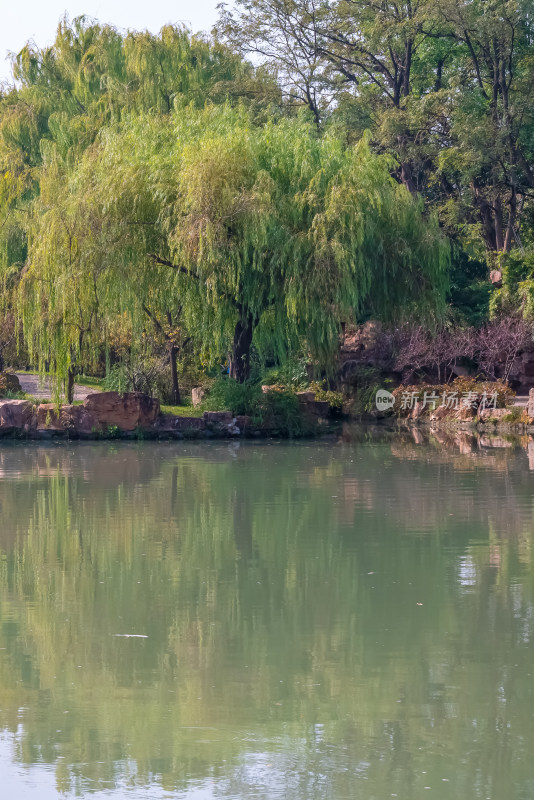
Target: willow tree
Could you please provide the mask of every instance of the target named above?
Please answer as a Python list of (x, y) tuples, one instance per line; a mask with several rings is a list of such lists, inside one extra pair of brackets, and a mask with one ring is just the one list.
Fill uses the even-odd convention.
[[(56, 361), (52, 354), (45, 355), (47, 337), (58, 337), (57, 351), (68, 346), (71, 356), (60, 358), (73, 369), (90, 339), (88, 328), (95, 326), (94, 286), (89, 274), (102, 272), (99, 264), (87, 274), (83, 266), (90, 257), (91, 248), (81, 253), (75, 243), (88, 235), (71, 217), (70, 192), (65, 188), (77, 169), (84, 152), (91, 147), (102, 128), (126, 116), (149, 112), (162, 117), (168, 115), (178, 99), (201, 106), (209, 99), (214, 102), (242, 102), (257, 111), (271, 101), (277, 102), (279, 92), (272, 78), (244, 62), (223, 45), (189, 33), (183, 27), (165, 26), (158, 35), (131, 31), (125, 35), (113, 28), (81, 17), (69, 22), (65, 19), (59, 24), (54, 45), (41, 49), (30, 43), (12, 60), (15, 85), (0, 95), (0, 309), (11, 309), (12, 291), (27, 266), (31, 270), (21, 289), (23, 295), (30, 291), (29, 278), (45, 269), (44, 264), (50, 253), (62, 254), (54, 267), (54, 285), (45, 301), (41, 285), (25, 304), (26, 333), (30, 332), (29, 314), (33, 302), (37, 328), (30, 334), (42, 344), (29, 346), (36, 359), (39, 350), (42, 364)], [(63, 326), (64, 317), (55, 307), (56, 280), (65, 281), (65, 289), (59, 293), (64, 309), (81, 308), (85, 319), (69, 320), (68, 327), (77, 330), (83, 346), (76, 344)], [(164, 317), (161, 331), (169, 346), (172, 361), (177, 336), (175, 305), (171, 305)], [(46, 256), (38, 244), (44, 224), (49, 249)], [(44, 316), (48, 323), (42, 331), (37, 324)], [(27, 256), (28, 238), (32, 238), (31, 254)], [(84, 218), (91, 218), (91, 209), (84, 208)], [(69, 282), (68, 275), (76, 269), (76, 279)], [(46, 281), (52, 280), (47, 266)], [(88, 295), (84, 288), (84, 281), (88, 281)]]
[[(326, 364), (336, 346), (341, 321), (357, 318), (362, 311), (386, 318), (418, 311), (434, 313), (443, 301), (448, 252), (434, 220), (425, 220), (419, 203), (390, 177), (391, 161), (371, 153), (366, 139), (348, 150), (332, 133), (319, 138), (313, 123), (298, 119), (254, 125), (246, 111), (226, 105), (201, 109), (179, 106), (165, 119), (151, 114), (103, 130), (97, 142), (85, 155), (66, 183), (62, 198), (75, 229), (76, 247), (88, 275), (98, 270), (115, 289), (102, 296), (99, 312), (106, 314), (104, 299), (109, 298), (109, 311), (115, 313), (117, 296), (128, 293), (133, 315), (151, 298), (160, 314), (173, 302), (183, 308), (183, 321), (209, 360), (229, 351), (230, 375), (240, 381), (248, 379), (252, 340), (261, 347), (267, 342), (282, 358), (291, 339), (304, 335), (312, 353)], [(69, 237), (53, 238), (51, 225), (46, 224), (34, 239), (37, 258), (31, 257), (26, 283), (36, 280), (45, 263), (64, 277), (80, 271), (69, 258)], [(50, 208), (60, 227), (65, 216)], [(24, 318), (34, 334), (33, 312)]]

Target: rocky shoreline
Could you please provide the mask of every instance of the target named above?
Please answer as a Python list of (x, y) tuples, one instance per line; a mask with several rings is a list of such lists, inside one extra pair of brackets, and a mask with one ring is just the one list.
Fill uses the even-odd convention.
[[(83, 404), (69, 404), (37, 403), (28, 399), (0, 399), (0, 438), (47, 440), (56, 438), (97, 440), (114, 438), (129, 439), (139, 438), (161, 440), (228, 438), (257, 438), (283, 435), (277, 427), (262, 424), (245, 415), (234, 415), (228, 411), (206, 411), (200, 416), (178, 416), (162, 413), (159, 401), (142, 393), (97, 392), (88, 395)], [(353, 419), (345, 417), (345, 422), (359, 422), (379, 426), (392, 426), (401, 431), (425, 430), (432, 433), (439, 431), (453, 435), (457, 432), (481, 435), (534, 435), (534, 389), (531, 388), (527, 407), (482, 408), (475, 403), (454, 408), (439, 405), (434, 409), (425, 408), (419, 400), (415, 402), (413, 408), (395, 415), (375, 413)], [(298, 398), (307, 436), (314, 436), (338, 430), (340, 422), (330, 419), (328, 403), (315, 401), (313, 392), (300, 392)]]
[[(534, 389), (530, 389), (527, 405), (523, 407), (510, 404), (509, 400), (501, 407), (487, 406), (484, 400), (486, 395), (473, 392), (465, 393), (470, 395), (467, 402), (457, 402), (453, 405), (449, 405), (445, 402), (428, 404), (420, 399), (415, 399), (413, 404), (383, 412), (373, 412), (365, 417), (365, 421), (381, 424), (387, 423), (396, 425), (399, 429), (425, 428), (433, 430), (456, 431), (474, 431), (490, 433), (498, 432), (517, 434), (534, 434)], [(403, 387), (398, 387), (391, 396), (397, 399), (404, 393)]]
[[(124, 439), (147, 439), (166, 440), (250, 437), (255, 438), (281, 435), (278, 429), (259, 424), (250, 417), (243, 415), (234, 416), (230, 411), (205, 411), (202, 416), (188, 417), (162, 413), (159, 401), (142, 393), (97, 392), (89, 395), (82, 404), (57, 405), (52, 403), (36, 404), (24, 399), (0, 399), (0, 438), (36, 440), (49, 440), (54, 438), (95, 440), (115, 438)], [(332, 431), (332, 424), (327, 417), (328, 405), (304, 397), (299, 404), (310, 435)]]

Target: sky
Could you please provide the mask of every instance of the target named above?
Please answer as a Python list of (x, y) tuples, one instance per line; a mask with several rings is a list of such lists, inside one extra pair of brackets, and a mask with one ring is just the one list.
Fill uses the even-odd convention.
[(167, 23), (185, 23), (194, 31), (209, 31), (216, 20), (218, 0), (104, 0), (40, 0), (2, 0), (0, 35), (0, 81), (10, 78), (10, 63), (7, 56), (8, 52), (19, 52), (28, 40), (33, 40), (40, 48), (53, 42), (58, 23), (66, 12), (71, 19), (82, 14), (95, 18), (100, 22), (112, 24), (119, 28), (150, 31), (156, 33)]

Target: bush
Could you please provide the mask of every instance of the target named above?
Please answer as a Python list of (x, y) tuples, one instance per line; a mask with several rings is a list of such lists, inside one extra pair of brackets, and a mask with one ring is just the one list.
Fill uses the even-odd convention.
[(317, 381), (310, 383), (308, 390), (314, 392), (316, 400), (328, 402), (332, 411), (337, 414), (340, 414), (342, 410), (344, 398), (342, 393), (330, 390), (325, 388)]
[(203, 410), (226, 410), (235, 415), (245, 415), (250, 416), (254, 425), (268, 428), (273, 434), (292, 437), (302, 435), (311, 432), (312, 427), (303, 417), (298, 399), (294, 392), (283, 387), (279, 387), (275, 390), (263, 394), (260, 383), (248, 382), (241, 384), (227, 377), (222, 377), (214, 381), (205, 400), (202, 404)]
[(265, 372), (262, 378), (263, 385), (279, 385), (289, 387), (296, 391), (303, 390), (307, 385), (309, 380), (307, 366), (309, 359), (302, 357), (294, 357), (278, 367), (275, 367)]
[(351, 373), (350, 380), (354, 390), (354, 398), (352, 404), (352, 413), (356, 415), (360, 415), (372, 412), (375, 408), (375, 399), (377, 391), (384, 388), (389, 389), (392, 383), (391, 379), (384, 378), (381, 371), (378, 368), (370, 366), (358, 365)]
[(138, 359), (127, 359), (112, 366), (102, 382), (103, 389), (107, 391), (116, 391), (120, 393), (132, 391), (142, 392), (148, 395), (166, 399), (166, 394), (164, 388), (167, 377), (168, 368), (162, 358), (146, 356)]
[(304, 420), (298, 399), (294, 393), (286, 390), (262, 394), (261, 401), (256, 411), (255, 421), (268, 428), (275, 434), (282, 436), (295, 437), (311, 432), (312, 426)]
[(259, 407), (262, 396), (261, 385), (257, 383), (247, 382), (240, 384), (228, 377), (222, 377), (215, 380), (211, 386), (202, 406), (206, 410), (227, 410), (236, 415), (246, 415), (253, 416)]

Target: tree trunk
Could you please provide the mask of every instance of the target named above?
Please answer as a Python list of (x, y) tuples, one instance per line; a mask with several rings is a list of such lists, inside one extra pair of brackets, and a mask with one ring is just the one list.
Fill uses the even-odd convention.
[(67, 380), (66, 399), (68, 404), (72, 404), (74, 399), (74, 377), (75, 379), (74, 371), (70, 368), (69, 368)]
[(239, 383), (243, 383), (249, 378), (250, 372), (250, 350), (252, 341), (254, 326), (253, 318), (251, 314), (247, 315), (239, 319), (235, 327), (233, 347), (230, 360), (230, 377), (234, 379)]
[(181, 405), (181, 398), (179, 384), (178, 380), (177, 363), (178, 348), (172, 343), (169, 348), (169, 352), (172, 384), (172, 399), (174, 405)]
[(400, 175), (402, 184), (406, 187), (411, 194), (414, 195), (417, 193), (417, 188), (414, 181), (411, 165), (407, 162), (402, 161), (400, 166), (401, 168), (401, 175)]

